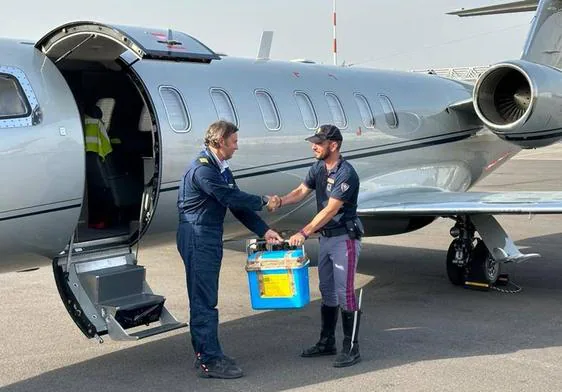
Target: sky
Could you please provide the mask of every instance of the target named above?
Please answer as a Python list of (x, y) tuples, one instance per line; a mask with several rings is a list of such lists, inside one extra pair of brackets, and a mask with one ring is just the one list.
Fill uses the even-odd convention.
[[(215, 51), (233, 56), (256, 57), (262, 30), (274, 30), (271, 58), (282, 60), (305, 58), (319, 63), (332, 64), (332, 0), (94, 0), (90, 1), (58, 0), (23, 2), (0, 0), (0, 36), (36, 40), (55, 28), (67, 22), (84, 20), (115, 24), (179, 30), (193, 36)], [(465, 66), (487, 65), (504, 60), (519, 58), (534, 13), (525, 13), (462, 18), (444, 14), (449, 11), (507, 2), (494, 0), (337, 0), (338, 63), (353, 64), (357, 66), (405, 70)]]

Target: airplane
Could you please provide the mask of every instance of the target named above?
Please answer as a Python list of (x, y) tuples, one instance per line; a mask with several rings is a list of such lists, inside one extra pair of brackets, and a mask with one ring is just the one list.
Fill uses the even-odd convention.
[[(177, 225), (176, 203), (179, 179), (187, 163), (201, 150), (206, 126), (219, 118), (239, 125), (239, 153), (230, 163), (240, 188), (254, 194), (284, 194), (300, 183), (313, 161), (306, 138), (322, 123), (335, 123), (344, 132), (343, 156), (353, 164), (361, 179), (358, 209), (367, 236), (398, 234), (417, 230), (442, 217), (452, 219), (451, 240), (445, 263), (449, 281), (460, 286), (469, 277), (492, 284), (498, 279), (501, 263), (526, 261), (537, 254), (522, 254), (494, 217), (499, 214), (562, 214), (562, 192), (466, 192), (523, 149), (545, 147), (562, 139), (560, 39), (562, 32), (558, 25), (562, 1), (541, 0), (521, 58), (495, 64), (485, 71), (474, 85), (433, 75), (316, 64), (311, 61), (273, 61), (262, 49), (257, 59), (237, 58), (219, 54), (188, 34), (171, 30), (112, 25), (88, 21), (76, 21), (57, 27), (36, 42), (0, 39), (0, 176), (4, 182), (0, 195), (0, 272), (25, 270), (50, 260), (61, 299), (78, 328), (90, 339), (136, 340), (186, 326), (167, 311), (164, 297), (153, 293), (147, 282), (145, 268), (137, 264), (138, 244), (146, 237), (175, 232)], [(91, 105), (97, 106), (111, 138), (117, 140), (106, 159), (85, 151), (83, 116)], [(316, 212), (313, 197), (301, 205), (262, 215), (271, 226), (281, 231), (296, 230)], [(230, 216), (225, 225), (225, 240), (248, 237), (248, 232)], [(143, 327), (158, 321), (158, 327)]]

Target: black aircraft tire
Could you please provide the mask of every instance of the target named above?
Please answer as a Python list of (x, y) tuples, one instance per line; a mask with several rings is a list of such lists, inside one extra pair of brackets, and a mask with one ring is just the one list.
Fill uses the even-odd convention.
[(451, 242), (448, 250), (446, 260), (446, 265), (447, 275), (450, 281), (454, 285), (463, 285), (465, 281), (464, 267), (460, 267), (456, 264), (453, 263), (453, 258), (454, 260), (456, 250), (455, 249), (455, 245), (456, 241), (461, 241), (456, 239)]
[(480, 282), (485, 282), (491, 284), (495, 283), (500, 273), (500, 264), (494, 261), (491, 257), (490, 253), (482, 240), (478, 239), (471, 256), (470, 267), (470, 278), (475, 281)]

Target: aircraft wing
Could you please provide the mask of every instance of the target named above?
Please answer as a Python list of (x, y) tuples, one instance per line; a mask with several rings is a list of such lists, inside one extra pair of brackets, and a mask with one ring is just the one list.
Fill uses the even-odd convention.
[(449, 216), (485, 214), (489, 215), (518, 214), (557, 214), (562, 213), (562, 192), (450, 192), (432, 189), (418, 189), (367, 193), (360, 193), (357, 212), (361, 216), (393, 215), (422, 216)]
[(451, 15), (456, 15), (462, 17), (488, 15), (507, 13), (534, 11), (537, 9), (538, 2), (539, 1), (535, 0), (525, 1), (519, 1), (495, 5), (475, 8), (469, 9), (463, 9), (456, 11), (447, 13)]

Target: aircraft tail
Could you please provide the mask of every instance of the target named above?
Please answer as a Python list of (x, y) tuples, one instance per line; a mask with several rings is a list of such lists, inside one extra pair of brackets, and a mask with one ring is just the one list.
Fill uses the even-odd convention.
[(448, 13), (452, 15), (457, 15), (461, 17), (486, 15), (532, 11), (537, 10), (520, 59), (535, 63), (562, 69), (562, 0), (527, 0), (469, 9), (464, 9)]
[(531, 29), (527, 38), (521, 58), (524, 60), (535, 63), (554, 67), (558, 69), (562, 69), (562, 0), (541, 0), (538, 5), (537, 11), (534, 18)]

